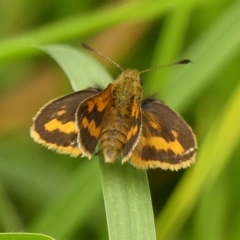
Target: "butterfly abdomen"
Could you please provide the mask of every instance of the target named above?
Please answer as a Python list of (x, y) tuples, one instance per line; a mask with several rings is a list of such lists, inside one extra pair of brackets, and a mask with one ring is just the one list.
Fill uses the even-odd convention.
[(127, 132), (128, 132), (130, 118), (129, 117), (129, 109), (128, 107), (118, 108), (113, 107), (115, 106), (111, 106), (108, 110), (105, 115), (105, 119), (103, 122), (102, 130), (100, 138), (100, 140), (102, 147), (103, 152), (105, 159), (106, 162), (115, 162), (117, 156), (123, 149), (125, 145), (126, 141)]

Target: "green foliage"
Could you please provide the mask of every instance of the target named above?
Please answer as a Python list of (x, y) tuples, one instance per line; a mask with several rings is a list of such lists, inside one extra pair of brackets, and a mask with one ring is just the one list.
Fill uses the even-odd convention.
[(137, 239), (141, 240), (148, 239), (156, 239), (156, 236), (151, 201), (146, 172), (135, 169), (127, 164), (121, 165), (120, 161), (112, 166), (104, 163), (104, 158), (100, 158), (101, 175), (105, 205), (108, 224), (109, 239)]
[[(98, 1), (71, 1), (65, 2), (43, 1), (37, 3), (29, 0), (14, 2), (14, 8), (10, 1), (0, 1), (0, 31), (1, 35), (0, 48), (0, 93), (0, 232), (18, 232), (27, 231), (47, 234), (56, 239), (108, 239), (106, 216), (102, 198), (98, 160), (74, 159), (53, 153), (34, 143), (29, 136), (30, 119), (44, 103), (54, 97), (67, 93), (65, 72), (75, 90), (96, 84), (104, 86), (112, 79), (107, 72), (98, 69), (98, 64), (92, 63), (86, 67), (94, 82), (85, 82), (84, 61), (79, 60), (79, 56), (88, 56), (84, 50), (80, 52), (68, 47), (59, 47), (56, 43), (63, 42), (76, 46), (82, 41), (95, 42), (93, 47), (110, 57), (115, 53), (117, 57), (112, 59), (125, 67), (124, 61), (132, 62), (130, 67), (144, 69), (169, 63), (185, 58), (191, 59), (193, 63), (186, 66), (175, 66), (152, 71), (143, 76), (145, 95), (152, 94), (162, 98), (166, 103), (181, 113), (197, 134), (199, 148), (196, 163), (191, 168), (177, 173), (168, 171), (152, 170), (148, 172), (156, 225), (157, 239), (240, 239), (239, 223), (240, 153), (239, 149), (240, 137), (239, 118), (240, 114), (239, 55), (239, 19), (240, 0), (208, 1), (173, 0), (148, 2), (144, 1), (133, 1), (115, 4)], [(139, 198), (133, 218), (135, 224), (141, 218), (143, 225), (147, 225), (145, 214), (152, 214), (148, 205), (149, 200)], [(111, 211), (118, 211), (120, 215), (128, 208), (133, 208), (131, 200), (121, 207), (113, 208), (114, 198), (106, 215), (114, 220)], [(46, 72), (50, 77), (42, 84), (36, 80)], [(43, 54), (44, 50), (61, 65), (62, 70), (57, 67), (55, 63)], [(108, 178), (101, 169), (107, 167), (100, 161), (100, 169), (103, 181)], [(79, 73), (71, 72), (69, 56), (75, 63), (74, 67)], [(122, 169), (122, 174), (131, 181), (128, 170)], [(146, 173), (137, 170), (135, 178)], [(142, 186), (145, 195), (147, 191), (146, 182)], [(59, 80), (54, 81), (53, 72)], [(68, 55), (64, 48), (72, 52)], [(27, 239), (18, 237), (12, 236), (16, 239)], [(62, 61), (57, 56), (60, 52)], [(126, 186), (122, 188), (131, 191)], [(115, 184), (113, 180), (109, 183)]]
[(24, 240), (28, 239), (33, 240), (54, 240), (54, 239), (48, 236), (42, 234), (26, 233), (7, 233), (5, 234), (0, 234), (0, 240)]

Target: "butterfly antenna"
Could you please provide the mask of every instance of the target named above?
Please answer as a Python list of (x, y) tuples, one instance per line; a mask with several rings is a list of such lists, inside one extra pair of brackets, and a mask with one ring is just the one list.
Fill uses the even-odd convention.
[(184, 59), (173, 63), (160, 66), (155, 67), (141, 71), (140, 74), (146, 72), (147, 72), (161, 68), (166, 67), (172, 66), (174, 65), (185, 64), (192, 63), (192, 61), (188, 59)]
[(91, 51), (95, 53), (104, 58), (110, 62), (123, 71), (123, 68), (111, 59), (100, 52), (99, 52), (92, 48), (87, 44), (85, 43), (80, 44), (86, 49)]

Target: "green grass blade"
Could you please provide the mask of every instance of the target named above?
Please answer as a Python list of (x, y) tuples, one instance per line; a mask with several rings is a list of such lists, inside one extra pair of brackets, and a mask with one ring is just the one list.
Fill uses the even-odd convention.
[(0, 233), (0, 240), (54, 240), (54, 239), (48, 236), (43, 234), (27, 233)]
[[(184, 42), (184, 40), (191, 15), (193, 4), (189, 4), (189, 5), (176, 8), (164, 22), (163, 26), (159, 35), (159, 38), (156, 47), (151, 65), (152, 67), (159, 66), (172, 63), (178, 60), (178, 58)], [(145, 93), (155, 93), (157, 86), (159, 90), (163, 86), (165, 81), (167, 82), (169, 81), (168, 77), (169, 73), (173, 71), (173, 67), (165, 67), (155, 71), (150, 71), (147, 75), (147, 79), (145, 83), (144, 81), (144, 87), (146, 84)]]
[(37, 52), (30, 49), (25, 45), (29, 44), (43, 44), (47, 43), (64, 41), (75, 38), (79, 39), (87, 36), (92, 33), (95, 33), (102, 30), (123, 22), (134, 20), (154, 19), (169, 8), (168, 4), (155, 1), (155, 4), (147, 4), (143, 1), (138, 1), (120, 5), (113, 5), (108, 7), (104, 7), (88, 13), (82, 14), (50, 24), (35, 31), (24, 34), (15, 39), (11, 40), (11, 39), (0, 42), (0, 62), (10, 59), (37, 53)]
[(204, 187), (204, 185), (211, 185), (216, 179), (224, 168), (224, 167), (230, 159), (230, 157), (236, 149), (240, 139), (240, 129), (239, 118), (240, 100), (240, 83), (225, 106), (225, 107), (213, 123), (212, 127), (200, 148), (197, 159), (197, 163), (186, 173), (157, 220), (156, 227), (157, 225), (157, 239), (160, 240), (173, 239), (181, 228), (194, 206), (196, 201)]
[(107, 217), (109, 237), (110, 240), (132, 239), (145, 240), (145, 239), (152, 240), (156, 239), (154, 220), (151, 203), (151, 198), (148, 183), (146, 171), (139, 170), (132, 167), (128, 164), (121, 165), (120, 162), (113, 164), (108, 164), (104, 163), (104, 159), (100, 158), (100, 164), (103, 192)]
[[(234, 1), (219, 17), (193, 46), (185, 53), (185, 57), (190, 58), (194, 63), (187, 66), (183, 66), (177, 73), (177, 77), (176, 75), (166, 81), (166, 90), (167, 96), (163, 99), (170, 105), (179, 110), (186, 109), (201, 93), (205, 89), (217, 79), (213, 78), (225, 67), (226, 63), (232, 59), (238, 51), (240, 42), (240, 32), (239, 34), (240, 24), (239, 17), (240, 1)], [(181, 92), (181, 98), (178, 97)]]
[[(129, 21), (148, 21), (159, 17), (167, 11), (171, 11), (172, 6), (185, 5), (189, 5), (189, 0), (173, 0), (170, 5), (168, 1), (154, 1), (150, 4), (145, 1), (134, 1), (123, 4), (117, 4), (97, 9), (87, 13), (82, 13), (73, 17), (49, 24), (37, 30), (23, 34), (14, 39), (6, 39), (0, 42), (0, 62), (20, 57), (25, 57), (31, 54), (38, 54), (33, 49), (29, 49), (26, 45), (31, 44), (43, 44), (57, 42), (62, 42), (71, 39), (80, 39), (96, 33), (115, 25)], [(209, 4), (212, 1), (196, 1), (196, 6)]]
[(86, 51), (88, 50), (79, 49), (74, 49), (73, 47), (60, 45), (54, 44), (56, 45), (34, 46), (43, 51), (49, 55), (59, 64), (66, 74), (71, 84), (73, 89), (76, 91), (82, 90), (91, 87), (99, 87), (106, 88), (109, 83), (110, 83), (112, 79), (108, 72)]
[[(230, 193), (229, 188), (231, 188), (229, 181), (227, 172), (228, 172), (229, 167), (225, 167), (226, 171), (225, 170), (221, 173), (221, 177), (219, 177), (215, 183), (210, 185), (205, 185), (197, 204), (195, 213), (193, 219), (193, 223), (192, 227), (194, 236), (193, 239), (203, 239), (220, 240), (225, 238), (223, 232), (225, 232), (225, 228), (226, 218), (229, 214), (229, 209), (228, 202)], [(229, 233), (233, 233), (232, 229), (229, 229)], [(228, 239), (232, 239), (230, 235), (228, 235)]]

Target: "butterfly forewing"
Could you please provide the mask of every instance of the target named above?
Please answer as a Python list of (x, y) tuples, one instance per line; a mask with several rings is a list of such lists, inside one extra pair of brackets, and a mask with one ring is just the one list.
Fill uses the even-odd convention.
[(136, 167), (145, 169), (150, 168), (159, 168), (175, 170), (182, 168), (188, 167), (194, 160), (196, 148), (196, 142), (195, 137), (191, 129), (179, 115), (161, 102), (153, 100), (146, 100), (141, 103), (142, 111), (142, 132), (139, 141), (132, 154), (130, 163)]
[(132, 108), (131, 117), (128, 131), (126, 137), (126, 142), (123, 151), (123, 157), (122, 162), (124, 162), (128, 160), (131, 155), (133, 150), (138, 142), (140, 135), (142, 127), (142, 115), (140, 106), (138, 101), (135, 97), (133, 103)]
[(83, 100), (99, 93), (99, 90), (95, 89), (88, 89), (81, 91), (77, 92), (58, 98), (48, 103), (41, 108), (34, 118), (34, 123), (31, 128), (30, 133), (34, 140), (39, 143), (46, 146), (50, 149), (55, 150), (59, 153), (63, 153), (68, 154), (72, 156), (77, 156), (82, 153), (78, 146), (77, 139), (78, 131), (75, 119), (75, 114), (79, 105)]
[(96, 95), (87, 99), (80, 104), (78, 109), (76, 113), (76, 119), (79, 133), (78, 138), (78, 145), (82, 152), (82, 154), (90, 158), (94, 152), (98, 142), (99, 137), (101, 133), (102, 125), (102, 121), (109, 102), (111, 97), (111, 84), (109, 84), (107, 88), (103, 91)]

